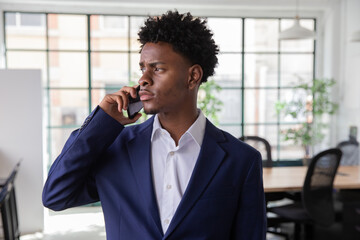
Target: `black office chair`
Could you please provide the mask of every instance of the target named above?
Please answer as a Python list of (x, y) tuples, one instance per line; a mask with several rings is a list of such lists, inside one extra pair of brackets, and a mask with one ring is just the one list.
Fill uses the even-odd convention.
[(322, 152), (316, 155), (311, 161), (307, 171), (302, 191), (302, 201), (287, 205), (278, 207), (269, 208), (269, 211), (276, 214), (287, 221), (295, 223), (295, 239), (300, 239), (301, 225), (305, 225), (305, 235), (306, 239), (312, 239), (313, 231), (313, 224), (316, 224), (320, 226), (327, 227), (333, 223), (335, 219), (335, 214), (333, 200), (333, 183), (340, 161), (342, 154), (341, 149), (334, 148)]
[(342, 152), (343, 153), (342, 158), (340, 164), (343, 165), (349, 166), (354, 165), (359, 165), (359, 143), (356, 139), (352, 138), (348, 139), (350, 140), (340, 142), (337, 146)]
[[(350, 136), (348, 140), (340, 142), (337, 146), (342, 152), (342, 157), (340, 163), (340, 165), (347, 166), (359, 165), (359, 143), (356, 139), (356, 138)], [(344, 207), (344, 202), (347, 202), (349, 198), (347, 195), (352, 194), (359, 195), (359, 190), (357, 189), (352, 189), (354, 190), (338, 191), (336, 192), (335, 196), (336, 196), (335, 200), (336, 220), (337, 222), (341, 222), (343, 221), (344, 209), (347, 213), (348, 211), (352, 212), (356, 212), (358, 210), (354, 208)], [(346, 196), (343, 195), (345, 194)]]
[(241, 141), (245, 142), (250, 145), (256, 149), (261, 153), (263, 160), (265, 160), (263, 167), (272, 167), (273, 165), (271, 150), (271, 146), (269, 142), (265, 139), (257, 136), (243, 136), (239, 138)]
[[(261, 153), (263, 160), (265, 160), (263, 167), (267, 167), (269, 168), (273, 167), (273, 163), (270, 143), (265, 139), (261, 137), (255, 136), (243, 136), (239, 138), (240, 140), (245, 142), (256, 149)], [(274, 192), (276, 193), (266, 193), (266, 202), (275, 201), (280, 200), (284, 198), (284, 193), (280, 193)]]
[(20, 239), (20, 235), (18, 218), (16, 201), (15, 188), (14, 182), (18, 171), (20, 166), (20, 162), (18, 162), (8, 178), (0, 184), (1, 189), (0, 194), (0, 208), (2, 220), (3, 229), (5, 240), (11, 240)]
[[(264, 163), (263, 167), (265, 167), (269, 168), (273, 167), (273, 163), (270, 143), (265, 139), (258, 136), (243, 136), (239, 138), (241, 141), (245, 142), (256, 149), (261, 153), (263, 160), (265, 160)], [(289, 236), (285, 233), (279, 232), (277, 227), (279, 226), (279, 223), (284, 222), (284, 220), (278, 217), (272, 217), (267, 219), (268, 225), (268, 230), (267, 232), (284, 237), (287, 240)], [(266, 206), (268, 206), (268, 203), (272, 201), (277, 201), (283, 199), (287, 196), (286, 193), (280, 192), (273, 192), (271, 193), (265, 193)]]

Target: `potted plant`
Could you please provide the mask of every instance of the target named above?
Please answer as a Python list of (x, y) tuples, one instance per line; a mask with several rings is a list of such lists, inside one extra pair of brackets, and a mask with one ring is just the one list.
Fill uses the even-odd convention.
[(284, 118), (289, 117), (299, 123), (290, 128), (281, 131), (285, 141), (289, 141), (291, 140), (296, 144), (301, 144), (304, 148), (304, 160), (306, 165), (311, 156), (310, 151), (312, 146), (321, 142), (325, 138), (324, 130), (329, 125), (323, 122), (324, 115), (334, 115), (339, 105), (331, 100), (331, 87), (335, 84), (335, 80), (331, 79), (315, 79), (310, 83), (302, 83), (294, 87), (294, 93), (291, 100), (279, 101), (276, 104), (276, 108), (277, 112), (283, 114)]

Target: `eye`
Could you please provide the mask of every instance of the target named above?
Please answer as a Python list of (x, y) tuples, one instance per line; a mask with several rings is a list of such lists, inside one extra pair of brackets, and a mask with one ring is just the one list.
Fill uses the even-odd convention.
[(161, 68), (155, 67), (154, 70), (156, 72), (163, 71), (163, 69)]
[(143, 73), (146, 71), (146, 70), (147, 69), (143, 68), (138, 69)]

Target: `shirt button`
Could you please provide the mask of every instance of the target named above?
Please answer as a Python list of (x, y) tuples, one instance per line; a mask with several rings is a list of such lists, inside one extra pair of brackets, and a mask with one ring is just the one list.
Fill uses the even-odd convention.
[(166, 187), (167, 189), (171, 189), (172, 187), (172, 185), (168, 184)]
[(170, 155), (173, 156), (175, 154), (172, 150), (172, 152), (170, 152)]
[(165, 219), (164, 222), (166, 225), (169, 224), (170, 220), (169, 219)]

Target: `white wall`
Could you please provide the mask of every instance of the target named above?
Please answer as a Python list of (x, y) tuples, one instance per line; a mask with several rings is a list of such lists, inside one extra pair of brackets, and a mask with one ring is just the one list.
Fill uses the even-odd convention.
[[(360, 42), (351, 42), (350, 40), (353, 33), (360, 30), (360, 0), (344, 0), (335, 2), (327, 14), (324, 25), (324, 32), (323, 57), (324, 65), (322, 76), (335, 79), (337, 84), (333, 92), (333, 97), (339, 104), (339, 109), (337, 114), (333, 119), (332, 123), (330, 144), (335, 145), (340, 141), (348, 139), (349, 129), (350, 126), (356, 126), (360, 132)], [(358, 140), (360, 137), (360, 133), (358, 133)]]
[(42, 206), (41, 197), (43, 183), (42, 142), (42, 98), (41, 75), (40, 70), (0, 70), (0, 178), (6, 178), (20, 158), (23, 159), (15, 183), (16, 195), (18, 206), (19, 221), (21, 233), (29, 233), (43, 230), (44, 220), (44, 211)]
[[(4, 33), (3, 24), (4, 26), (3, 21), (3, 17), (0, 17), (0, 68), (4, 68), (5, 67), (4, 50), (5, 52), (4, 47)], [(3, 16), (1, 6), (0, 7), (0, 16)]]

